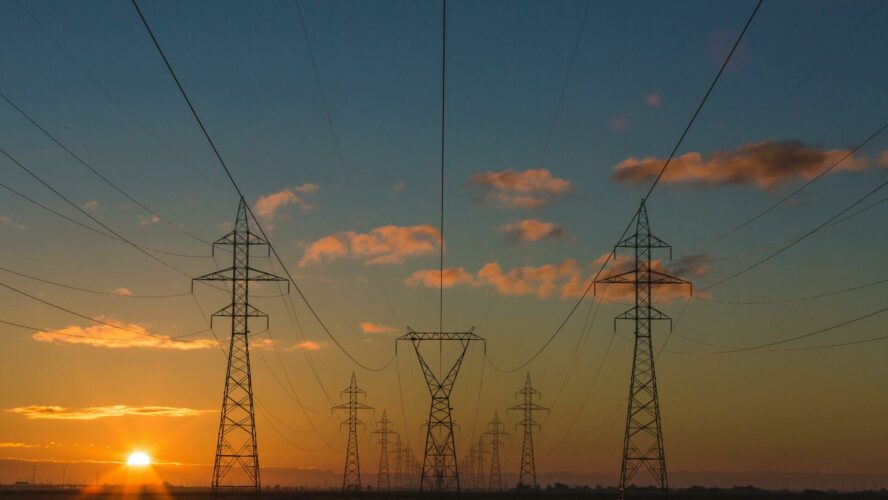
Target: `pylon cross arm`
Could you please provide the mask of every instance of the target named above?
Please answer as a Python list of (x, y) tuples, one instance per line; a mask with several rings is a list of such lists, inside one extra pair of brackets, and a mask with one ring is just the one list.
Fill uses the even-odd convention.
[[(268, 243), (264, 238), (248, 230), (246, 231), (239, 231), (236, 229), (214, 241), (213, 245), (241, 245), (245, 243), (248, 245), (267, 245)], [(244, 236), (238, 237), (238, 232), (239, 232)]]

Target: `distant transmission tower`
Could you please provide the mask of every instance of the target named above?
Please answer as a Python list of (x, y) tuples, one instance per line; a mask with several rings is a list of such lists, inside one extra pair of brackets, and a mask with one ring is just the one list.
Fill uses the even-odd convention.
[(488, 424), (489, 430), (484, 434), (490, 436), (491, 454), (491, 466), (489, 478), (489, 491), (503, 491), (499, 451), (503, 443), (502, 439), (507, 433), (502, 430), (504, 424), (498, 417), (496, 410), (493, 419)]
[[(249, 337), (248, 318), (268, 317), (249, 303), (249, 282), (254, 281), (287, 281), (289, 291), (289, 280), (250, 267), (250, 246), (268, 245), (268, 241), (250, 231), (246, 202), (241, 197), (233, 231), (214, 242), (213, 251), (217, 245), (231, 246), (233, 266), (196, 278), (199, 281), (220, 281), (231, 282), (231, 303), (211, 316), (211, 320), (216, 317), (231, 317), (231, 332), (224, 392), (213, 472), (212, 487), (214, 492), (223, 487), (248, 487), (260, 491), (261, 486), (257, 444), (249, 351)], [(235, 466), (239, 468), (230, 474)]]
[(394, 480), (392, 486), (394, 490), (399, 490), (403, 488), (403, 468), (402, 464), (403, 454), (403, 447), (400, 436), (399, 434), (395, 433), (395, 450), (394, 448), (395, 465)]
[[(377, 482), (377, 491), (390, 491), (392, 486), (389, 471), (388, 453), (389, 435), (397, 435), (396, 431), (391, 430), (391, 423), (388, 419), (385, 411), (383, 411), (382, 419), (377, 423), (377, 429), (372, 433), (381, 435), (378, 443), (380, 446), (380, 455)], [(400, 469), (400, 460), (398, 459), (396, 468)], [(397, 441), (398, 445), (401, 442)]]
[(541, 426), (532, 418), (535, 411), (548, 411), (548, 409), (535, 403), (534, 398), (542, 395), (532, 387), (530, 375), (527, 372), (525, 386), (515, 394), (524, 398), (522, 403), (509, 408), (509, 410), (519, 411), (523, 412), (523, 418), (517, 425), (523, 427), (523, 439), (521, 465), (520, 467), (518, 487), (536, 489), (537, 485), (533, 442), (533, 429)]
[(631, 284), (635, 286), (635, 306), (615, 318), (619, 320), (632, 320), (635, 324), (635, 338), (632, 370), (619, 489), (621, 499), (637, 472), (642, 469), (648, 471), (656, 486), (666, 492), (668, 485), (652, 343), (652, 320), (672, 320), (652, 305), (652, 288), (657, 285), (691, 284), (686, 281), (654, 269), (651, 250), (665, 248), (672, 249), (669, 245), (651, 234), (644, 198), (636, 215), (636, 233), (621, 240), (616, 247), (633, 249), (635, 254), (635, 269), (601, 279), (598, 283), (621, 284)]
[(476, 483), (475, 488), (479, 491), (483, 491), (485, 487), (484, 457), (486, 455), (484, 447), (484, 435), (483, 433), (479, 436), (476, 448), (477, 449), (476, 456), (476, 470), (475, 477)]
[(370, 406), (358, 401), (359, 396), (366, 396), (366, 392), (357, 386), (355, 375), (352, 371), (350, 385), (340, 393), (349, 397), (347, 402), (333, 407), (333, 410), (348, 410), (348, 418), (340, 425), (347, 425), (349, 431), (343, 479), (343, 490), (354, 490), (361, 491), (360, 463), (359, 458), (357, 432), (358, 426), (364, 426), (363, 422), (358, 419), (358, 410), (373, 410)]
[[(424, 454), (420, 483), (420, 491), (426, 490), (459, 492), (460, 488), (450, 397), (455, 380), (471, 341), (484, 341), (472, 331), (451, 333), (445, 332), (416, 332), (408, 328), (408, 333), (397, 339), (411, 342), (416, 352), (431, 395), (431, 403), (428, 421)], [(420, 348), (423, 341), (438, 341), (440, 348), (446, 342), (458, 343), (460, 348), (458, 356), (445, 373), (436, 374), (423, 357)]]

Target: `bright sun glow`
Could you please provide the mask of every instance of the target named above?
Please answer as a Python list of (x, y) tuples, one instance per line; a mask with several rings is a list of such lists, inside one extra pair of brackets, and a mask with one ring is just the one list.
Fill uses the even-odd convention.
[(147, 466), (151, 464), (151, 459), (146, 453), (139, 451), (131, 453), (127, 460), (127, 465), (132, 466), (140, 467)]

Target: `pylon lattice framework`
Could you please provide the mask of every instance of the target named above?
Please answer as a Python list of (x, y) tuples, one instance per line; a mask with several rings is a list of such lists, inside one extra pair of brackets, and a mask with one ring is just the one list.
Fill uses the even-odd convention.
[(346, 455), (343, 477), (342, 490), (362, 490), (357, 433), (358, 426), (364, 427), (366, 425), (358, 417), (358, 411), (365, 410), (372, 410), (373, 408), (358, 400), (360, 396), (366, 397), (366, 392), (357, 386), (355, 374), (353, 371), (349, 387), (341, 391), (341, 395), (347, 395), (347, 402), (334, 406), (331, 410), (348, 410), (348, 418), (340, 424), (348, 427), (348, 435)]
[(489, 430), (483, 434), (490, 436), (491, 456), (491, 464), (488, 489), (490, 491), (502, 491), (503, 489), (499, 451), (503, 443), (501, 437), (509, 434), (502, 430), (504, 424), (499, 418), (495, 410), (494, 417), (488, 424)]
[[(213, 254), (217, 245), (230, 246), (232, 251), (232, 266), (194, 279), (196, 281), (218, 281), (231, 282), (231, 303), (211, 316), (211, 322), (216, 317), (231, 317), (231, 333), (226, 374), (211, 487), (215, 491), (223, 487), (250, 487), (259, 491), (261, 486), (249, 351), (249, 318), (268, 316), (249, 304), (249, 282), (254, 281), (285, 281), (289, 285), (289, 280), (250, 267), (250, 246), (269, 245), (266, 240), (250, 231), (246, 202), (241, 197), (233, 231), (213, 242)], [(238, 465), (242, 473), (237, 477), (228, 475)]]
[[(456, 378), (469, 346), (471, 342), (485, 340), (471, 330), (467, 332), (416, 332), (408, 328), (408, 333), (398, 338), (399, 341), (410, 341), (414, 347), (431, 395), (431, 402), (427, 428), (423, 461), (420, 479), (420, 490), (447, 491), (459, 492), (460, 488), (450, 397)], [(458, 356), (444, 376), (439, 378), (423, 357), (420, 348), (423, 341), (453, 342), (458, 344), (460, 348)]]
[(665, 458), (652, 341), (652, 321), (672, 319), (652, 305), (652, 289), (658, 285), (691, 285), (688, 281), (661, 272), (652, 265), (652, 250), (657, 249), (669, 249), (671, 259), (671, 246), (650, 233), (650, 227), (644, 198), (635, 217), (636, 232), (618, 243), (616, 247), (634, 249), (635, 269), (601, 279), (597, 283), (620, 284), (631, 284), (635, 286), (635, 306), (615, 318), (615, 326), (617, 320), (632, 320), (635, 325), (635, 341), (619, 488), (621, 500), (632, 480), (642, 468), (648, 471), (656, 486), (665, 492), (668, 488), (668, 480)]
[[(380, 454), (377, 481), (377, 491), (388, 491), (392, 489), (392, 485), (389, 470), (388, 454), (389, 436), (394, 434), (397, 438), (397, 432), (391, 430), (391, 421), (388, 420), (386, 412), (383, 411), (382, 419), (377, 423), (377, 429), (373, 431), (373, 434), (379, 434), (380, 438), (378, 442), (380, 446)], [(396, 479), (400, 472), (400, 457), (396, 457)], [(396, 440), (396, 453), (400, 453), (400, 440)]]
[(533, 413), (537, 411), (549, 411), (548, 409), (533, 402), (535, 397), (540, 397), (541, 393), (532, 387), (530, 374), (526, 373), (525, 387), (516, 392), (516, 396), (521, 396), (523, 401), (519, 404), (509, 408), (510, 411), (519, 411), (523, 412), (523, 418), (516, 426), (523, 427), (522, 455), (519, 476), (518, 487), (536, 489), (537, 485), (533, 439), (533, 429), (541, 426), (533, 419)]

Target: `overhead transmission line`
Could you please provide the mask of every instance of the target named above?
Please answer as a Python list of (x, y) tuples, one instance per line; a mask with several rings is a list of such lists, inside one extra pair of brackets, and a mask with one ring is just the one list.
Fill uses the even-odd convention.
[[(585, 29), (591, 5), (591, 0), (587, 0), (580, 23), (580, 26), (574, 41), (572, 52), (561, 84), (553, 114), (547, 130), (546, 137), (542, 151), (539, 165), (542, 167), (545, 163), (547, 159), (556, 125), (560, 116), (564, 99)], [(495, 293), (478, 324), (484, 323), (497, 302), (501, 294)], [(519, 242), (515, 242), (510, 248), (506, 261), (506, 267), (510, 267)], [(540, 176), (536, 176), (531, 186), (530, 191), (534, 191), (537, 187), (540, 181)]]
[(230, 188), (218, 182), (196, 167), (183, 156), (178, 153), (155, 133), (128, 108), (107, 89), (80, 61), (72, 52), (68, 50), (60, 40), (42, 23), (38, 19), (20, 0), (16, 0), (16, 4), (56, 47), (62, 53), (73, 63), (88, 80), (118, 108), (125, 114), (141, 129), (172, 156), (180, 161), (187, 167), (208, 182), (219, 188), (230, 192)]
[(119, 186), (113, 182), (74, 152), (46, 129), (38, 123), (27, 113), (4, 93), (0, 90), (0, 97), (23, 117), (71, 157), (105, 183), (127, 199), (152, 216), (162, 220), (166, 225), (199, 242), (206, 244), (210, 244), (210, 242), (193, 234), (182, 226), (181, 224), (175, 223), (163, 217), (157, 212), (140, 201)]
[[(642, 199), (648, 200), (680, 147), (731, 60), (733, 55), (762, 5), (763, 0), (759, 0), (747, 20), (744, 26), (715, 76), (679, 138), (663, 165), (654, 181)], [(535, 360), (552, 342), (560, 333), (588, 294), (610, 260), (615, 257), (617, 247), (615, 243), (608, 255), (597, 271), (595, 275), (580, 297), (573, 305), (564, 319), (538, 350), (528, 359), (513, 369), (503, 370), (491, 362), (491, 366), (498, 371), (505, 373), (513, 373), (524, 368)], [(635, 220), (637, 211), (623, 231), (617, 242), (621, 241), (628, 232)]]
[[(69, 337), (93, 340), (102, 340), (126, 343), (145, 342), (141, 339), (126, 339), (73, 334), (73, 333), (42, 328), (4, 320), (0, 320), (0, 324), (4, 324), (10, 326), (33, 331), (42, 332)], [(207, 332), (206, 329), (189, 333), (175, 336), (160, 336), (148, 334), (142, 334), (149, 337), (166, 341), (189, 342), (179, 339), (183, 339)]]
[(190, 292), (177, 293), (173, 294), (148, 295), (119, 293), (118, 292), (92, 289), (84, 288), (72, 285), (49, 280), (41, 278), (0, 266), (0, 270), (14, 275), (35, 281), (59, 287), (81, 292), (94, 294), (127, 298), (134, 299), (155, 299), (179, 297), (190, 295)]
[[(326, 92), (321, 79), (319, 67), (308, 31), (304, 14), (301, 7), (301, 0), (296, 0), (294, 3), (298, 14), (304, 39), (319, 92), (327, 123), (334, 145), (337, 161), (346, 183), (346, 187), (355, 221), (359, 228), (365, 227), (358, 207), (354, 190), (349, 172), (344, 157), (339, 136), (335, 128), (331, 110), (327, 99)], [(371, 266), (373, 270), (378, 286), (392, 316), (400, 327), (405, 325), (395, 310), (381, 277), (378, 266)]]
[[(159, 339), (168, 340), (172, 337), (159, 336), (130, 328), (117, 324), (94, 318), (66, 307), (54, 303), (18, 289), (0, 281), (0, 286), (18, 294), (53, 308), (89, 321), (98, 324), (110, 327), (119, 330), (124, 331), (145, 337)], [(208, 331), (205, 329), (200, 331), (185, 335), (185, 337)]]
[[(245, 195), (234, 178), (229, 168), (190, 99), (138, 4), (136, 0), (130, 0), (172, 78), (211, 148), (229, 180), (241, 198)], [(268, 246), (273, 256), (278, 262), (307, 308), (322, 328), (325, 333), (342, 352), (356, 365), (368, 371), (381, 371), (387, 368), (395, 359), (394, 355), (383, 367), (373, 367), (365, 364), (352, 355), (333, 334), (318, 314), (292, 276), (289, 270), (256, 217), (248, 203), (246, 209), (255, 222), (263, 238), (268, 242)]]

